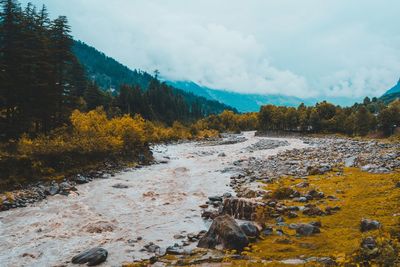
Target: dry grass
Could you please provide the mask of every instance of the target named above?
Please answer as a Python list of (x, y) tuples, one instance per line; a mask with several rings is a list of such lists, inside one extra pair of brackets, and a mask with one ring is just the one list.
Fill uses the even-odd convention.
[[(321, 233), (308, 237), (297, 237), (294, 231), (282, 226), (282, 230), (288, 235), (283, 237), (277, 236), (266, 237), (261, 241), (251, 246), (251, 250), (243, 253), (256, 261), (261, 260), (273, 261), (286, 259), (330, 256), (340, 263), (348, 262), (352, 257), (359, 247), (361, 239), (366, 236), (387, 237), (389, 232), (394, 230), (398, 231), (400, 214), (400, 188), (395, 188), (396, 182), (400, 180), (400, 172), (389, 174), (374, 174), (366, 173), (354, 168), (348, 168), (341, 177), (331, 174), (307, 177), (310, 187), (300, 191), (309, 190), (315, 188), (324, 192), (326, 196), (335, 196), (340, 200), (331, 200), (325, 199), (313, 202), (323, 209), (328, 206), (340, 206), (341, 210), (333, 215), (311, 218), (303, 215), (299, 212), (299, 218), (285, 219), (287, 223), (309, 222), (319, 220), (322, 224)], [(358, 229), (362, 218), (376, 219), (382, 223), (383, 227), (379, 230), (363, 233)], [(273, 190), (277, 187), (286, 186), (293, 186), (301, 181), (288, 178), (279, 183), (268, 185), (267, 189)], [(239, 261), (232, 264), (243, 266), (251, 266), (266, 265), (260, 263)], [(286, 205), (300, 205), (287, 200)], [(273, 220), (265, 222), (273, 224)], [(287, 242), (282, 242), (283, 238)]]

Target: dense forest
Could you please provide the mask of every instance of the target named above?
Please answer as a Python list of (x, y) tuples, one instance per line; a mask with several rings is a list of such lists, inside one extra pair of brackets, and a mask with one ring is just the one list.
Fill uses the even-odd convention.
[[(124, 90), (123, 95), (129, 98), (136, 97), (138, 98), (128, 105), (128, 109), (121, 107), (123, 113), (139, 113), (148, 119), (157, 120), (171, 124), (173, 119), (183, 121), (188, 121), (212, 114), (218, 114), (225, 110), (237, 111), (229, 106), (213, 100), (209, 100), (203, 97), (181, 90), (169, 85), (163, 84), (155, 84), (154, 78), (158, 79), (158, 72), (156, 69), (154, 77), (148, 73), (140, 70), (132, 70), (94, 48), (80, 41), (74, 41), (72, 48), (73, 52), (84, 67), (86, 75), (90, 81), (96, 83), (101, 90), (115, 96)], [(163, 111), (170, 113), (165, 106), (160, 106), (161, 112), (154, 110), (146, 110), (146, 107), (160, 105), (151, 101), (149, 95), (156, 95), (156, 98), (161, 102), (173, 100), (174, 102), (183, 100), (189, 106), (190, 114), (182, 114), (181, 118), (175, 117), (168, 119), (161, 118), (164, 116)], [(162, 94), (176, 95), (180, 98), (176, 99), (169, 97), (165, 98)], [(134, 92), (130, 92), (130, 96), (126, 94), (128, 89), (126, 85), (130, 86)], [(162, 87), (162, 92), (154, 91)], [(128, 104), (129, 99), (125, 99), (124, 102)], [(135, 107), (135, 103), (137, 107), (135, 111), (131, 109)], [(148, 90), (152, 90), (152, 92), (143, 93)], [(140, 90), (143, 96), (138, 95)], [(185, 112), (184, 108), (181, 112)], [(168, 106), (168, 103), (163, 104)]]
[[(79, 43), (75, 42), (75, 48), (66, 16), (61, 16), (54, 20), (50, 20), (48, 12), (44, 6), (39, 10), (30, 3), (24, 9), (14, 0), (2, 1), (2, 11), (0, 17), (0, 49), (1, 83), (0, 114), (1, 139), (17, 138), (23, 133), (27, 133), (32, 136), (42, 133), (48, 134), (51, 130), (69, 123), (69, 117), (73, 110), (88, 111), (102, 105), (110, 117), (126, 114), (140, 114), (146, 119), (157, 121), (170, 125), (175, 121), (188, 123), (210, 114), (221, 112), (229, 107), (214, 101), (210, 101), (175, 89), (161, 82), (155, 77), (143, 72), (133, 72), (102, 54), (103, 59), (92, 64), (96, 69), (88, 68), (90, 59), (97, 57), (89, 55), (96, 52), (89, 49), (89, 53), (85, 55), (82, 49), (76, 49)], [(99, 73), (107, 73), (116, 79), (118, 88), (116, 93), (102, 90), (95, 82), (105, 83), (101, 78), (89, 77), (95, 71)], [(87, 63), (82, 65), (81, 61)]]
[(70, 29), (66, 17), (61, 16), (54, 20), (50, 21), (46, 7), (39, 10), (29, 3), (24, 10), (13, 0), (2, 1), (2, 12), (0, 18), (0, 63), (1, 69), (0, 86), (0, 125), (2, 137), (18, 137), (21, 133), (30, 132), (46, 132), (64, 123), (70, 114), (79, 104), (79, 97), (83, 95), (86, 85), (83, 69), (71, 52), (72, 39), (70, 35)]

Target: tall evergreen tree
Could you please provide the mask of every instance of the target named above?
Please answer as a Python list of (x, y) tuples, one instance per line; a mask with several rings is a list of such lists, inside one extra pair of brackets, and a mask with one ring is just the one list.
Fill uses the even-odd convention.
[(90, 83), (89, 83), (84, 93), (84, 98), (88, 110), (92, 110), (96, 108), (97, 107), (101, 106), (105, 103), (103, 101), (103, 97), (102, 93), (98, 87), (94, 82)]

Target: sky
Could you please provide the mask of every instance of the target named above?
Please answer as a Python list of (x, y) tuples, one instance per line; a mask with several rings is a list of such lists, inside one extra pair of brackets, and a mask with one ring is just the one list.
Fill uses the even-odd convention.
[(397, 82), (400, 76), (400, 1), (396, 0), (247, 0), (113, 0), (30, 0), (37, 6), (44, 4), (48, 7), (51, 16), (66, 15), (72, 27), (72, 35), (112, 57), (131, 68), (152, 72), (158, 68), (162, 77), (169, 80), (188, 80), (213, 88), (245, 93), (274, 94), (283, 94), (305, 98), (347, 97), (356, 100), (366, 96), (380, 96)]

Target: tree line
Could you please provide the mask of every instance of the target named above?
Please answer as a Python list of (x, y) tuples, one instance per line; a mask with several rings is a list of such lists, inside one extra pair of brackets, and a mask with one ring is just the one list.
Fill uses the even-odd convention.
[(357, 135), (364, 136), (372, 132), (380, 131), (386, 136), (392, 135), (396, 127), (400, 126), (400, 101), (395, 101), (388, 105), (376, 98), (371, 99), (366, 97), (363, 102), (355, 104), (351, 107), (343, 107), (334, 105), (325, 101), (318, 103), (314, 106), (305, 106), (303, 103), (296, 108), (270, 105), (262, 106), (258, 115), (259, 125), (259, 129), (263, 131), (291, 131), (317, 133), (340, 133), (350, 135)]
[(66, 17), (60, 16), (54, 20), (50, 20), (47, 10), (44, 6), (39, 10), (30, 3), (23, 9), (15, 0), (2, 0), (2, 9), (0, 17), (0, 124), (4, 137), (15, 137), (24, 132), (47, 132), (51, 129), (62, 124), (68, 117), (71, 111), (76, 107), (79, 96), (83, 94), (86, 84), (83, 70), (71, 52), (72, 39), (70, 35), (70, 28)]
[[(73, 110), (88, 111), (92, 110), (99, 106), (103, 106), (109, 117), (140, 114), (144, 119), (158, 121), (170, 126), (176, 121), (188, 123), (215, 112), (222, 112), (221, 107), (230, 108), (225, 105), (205, 102), (192, 95), (181, 93), (152, 76), (139, 73), (134, 77), (130, 77), (129, 82), (138, 75), (147, 81), (133, 84), (123, 84), (114, 91), (104, 91), (93, 81), (87, 76), (87, 72), (73, 52), (73, 40), (67, 18), (62, 15), (52, 21), (45, 6), (39, 9), (29, 3), (24, 9), (16, 0), (1, 0), (0, 20), (0, 138), (6, 140), (13, 138), (17, 138), (24, 133), (34, 136), (41, 134), (47, 134), (51, 131), (66, 124), (70, 124), (69, 118)], [(143, 88), (143, 84), (147, 84), (147, 88)], [(107, 60), (115, 65), (114, 61)]]

